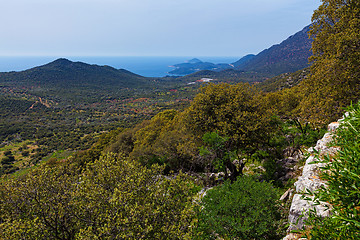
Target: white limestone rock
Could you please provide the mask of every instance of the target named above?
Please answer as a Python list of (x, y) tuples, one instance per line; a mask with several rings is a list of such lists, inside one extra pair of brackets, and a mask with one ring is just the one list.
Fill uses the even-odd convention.
[(295, 194), (293, 198), (293, 199), (290, 210), (289, 219), (290, 226), (288, 230), (289, 231), (302, 229), (309, 214), (310, 209), (311, 210), (315, 210), (318, 216), (323, 217), (328, 217), (331, 215), (330, 206), (325, 203), (323, 203), (319, 205), (315, 205), (314, 202), (302, 199), (302, 194)]
[[(310, 210), (315, 210), (317, 214), (322, 217), (327, 217), (331, 215), (331, 206), (325, 203), (321, 203), (320, 205), (315, 205), (312, 200), (304, 200), (302, 197), (304, 192), (308, 190), (312, 192), (322, 187), (322, 186), (326, 187), (326, 182), (320, 179), (321, 168), (326, 166), (325, 164), (318, 161), (318, 160), (313, 154), (307, 158), (302, 174), (294, 184), (296, 189), (296, 193), (293, 198), (288, 219), (289, 219), (290, 226), (287, 231), (298, 230), (303, 228), (305, 224), (305, 220), (307, 219)], [(333, 135), (340, 124), (341, 119), (337, 122), (330, 123), (328, 127), (328, 132), (324, 135), (322, 139), (318, 140), (316, 146), (308, 149), (308, 152), (312, 154), (316, 151), (320, 153), (320, 155), (331, 155), (335, 153), (338, 149), (334, 147), (329, 147), (329, 145), (333, 139)], [(283, 240), (287, 240), (294, 239), (293, 234), (289, 233)], [(308, 196), (311, 198), (313, 196)]]
[(337, 122), (333, 122), (328, 125), (328, 131), (331, 132), (335, 132), (338, 127), (339, 127), (341, 120), (341, 119)]

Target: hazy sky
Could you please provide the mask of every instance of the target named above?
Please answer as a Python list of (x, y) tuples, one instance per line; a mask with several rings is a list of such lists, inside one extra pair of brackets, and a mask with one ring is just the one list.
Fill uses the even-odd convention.
[(43, 56), (242, 56), (249, 53), (257, 53), (262, 50), (280, 42), (310, 24), (313, 11), (320, 5), (320, 0), (0, 0), (0, 56), (18, 55)]

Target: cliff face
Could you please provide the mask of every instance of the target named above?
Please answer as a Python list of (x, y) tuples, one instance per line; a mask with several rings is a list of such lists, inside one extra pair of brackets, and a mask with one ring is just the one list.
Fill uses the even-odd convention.
[[(311, 148), (307, 151), (312, 154), (307, 158), (302, 174), (294, 184), (296, 189), (296, 192), (293, 198), (288, 219), (290, 224), (288, 231), (289, 232), (293, 230), (300, 230), (305, 226), (305, 222), (308, 216), (309, 211), (315, 209), (318, 215), (322, 217), (327, 217), (331, 215), (331, 206), (325, 203), (321, 203), (320, 205), (316, 205), (313, 201), (309, 200), (305, 200), (302, 198), (303, 194), (308, 190), (312, 192), (318, 189), (322, 186), (326, 186), (326, 182), (320, 179), (320, 174), (321, 168), (325, 164), (316, 162), (318, 160), (314, 153), (319, 152), (320, 156), (328, 155), (332, 155), (336, 153), (338, 149), (334, 147), (329, 147), (329, 143), (332, 141), (334, 134), (336, 130), (339, 126), (341, 119), (337, 122), (331, 123), (328, 127), (328, 131), (321, 140), (319, 140), (314, 148)], [(295, 234), (290, 233), (282, 240), (298, 239)], [(313, 196), (306, 196), (311, 198)]]

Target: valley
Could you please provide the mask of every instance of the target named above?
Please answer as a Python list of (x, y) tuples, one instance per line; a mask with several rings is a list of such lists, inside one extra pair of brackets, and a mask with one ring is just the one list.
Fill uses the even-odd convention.
[[(46, 64), (25, 70), (0, 73), (0, 239), (255, 239), (359, 239), (359, 227), (359, 155), (360, 108), (359, 51), (359, 3), (353, 0), (347, 4), (325, 0), (314, 13), (311, 25), (258, 54), (249, 54), (231, 64), (212, 64), (195, 58), (186, 63), (176, 64), (174, 72), (185, 76), (146, 77), (121, 69), (60, 58)], [(294, 201), (302, 203), (301, 195), (308, 196), (316, 203), (329, 205), (333, 215), (323, 218), (315, 212), (305, 212), (306, 224), (298, 226), (295, 218), (308, 209), (293, 208)], [(343, 117), (339, 123), (329, 124), (337, 126), (331, 144), (326, 125)], [(315, 182), (326, 186), (313, 191), (305, 186)], [(323, 166), (320, 170), (309, 171), (311, 160)], [(320, 152), (329, 143), (336, 147), (330, 154)], [(298, 187), (299, 182), (304, 182), (304, 187)]]

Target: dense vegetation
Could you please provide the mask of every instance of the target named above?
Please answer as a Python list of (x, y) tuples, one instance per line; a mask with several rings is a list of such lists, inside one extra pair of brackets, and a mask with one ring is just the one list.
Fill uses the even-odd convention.
[(197, 189), (194, 184), (190, 182), (187, 176), (182, 174), (170, 179), (161, 175), (162, 169), (156, 165), (150, 168), (142, 167), (138, 162), (111, 155), (106, 155), (87, 165), (84, 171), (80, 172), (67, 162), (58, 164), (55, 166), (47, 164), (41, 166), (30, 173), (18, 179), (10, 179), (1, 182), (0, 199), (1, 210), (0, 219), (0, 236), (4, 239), (142, 239), (184, 239), (190, 231), (194, 213), (192, 209), (191, 200)]
[[(277, 200), (282, 187), (290, 186), (293, 180), (288, 177), (288, 168), (280, 164), (282, 159), (293, 157), (315, 143), (323, 133), (321, 126), (339, 117), (343, 112), (343, 107), (359, 99), (359, 69), (360, 1), (324, 1), (314, 15), (311, 30), (314, 54), (312, 67), (292, 74), (286, 74), (259, 84), (240, 83), (243, 77), (249, 80), (255, 73), (229, 70), (235, 78), (223, 79), (231, 83), (213, 83), (203, 86), (199, 92), (196, 84), (186, 85), (192, 79), (199, 79), (198, 73), (182, 78), (146, 79), (121, 70), (60, 60), (40, 68), (19, 73), (6, 73), (1, 84), (1, 145), (0, 214), (0, 238), (7, 239), (264, 239), (279, 239), (284, 234), (283, 207)], [(358, 150), (359, 106), (356, 106), (344, 124), (336, 143), (342, 149), (336, 159), (329, 159), (328, 171), (323, 177), (329, 181), (329, 188), (317, 194), (318, 200), (332, 202), (335, 212), (331, 218), (323, 220), (314, 219), (314, 226), (310, 233), (314, 239), (356, 239), (359, 231)], [(82, 78), (83, 88), (68, 81), (88, 73), (86, 69), (95, 75)], [(53, 73), (58, 78), (48, 82)]]
[(313, 53), (311, 71), (311, 75), (303, 85), (304, 89), (307, 93), (304, 97), (300, 109), (302, 115), (312, 122), (322, 122), (330, 118), (334, 121), (343, 111), (343, 109), (349, 105), (351, 101), (356, 102), (359, 100), (360, 74), (359, 70), (360, 62), (360, 2), (355, 0), (345, 1), (338, 0), (334, 1), (322, 0), (323, 4), (315, 11), (312, 19), (313, 23), (310, 33), (314, 38), (314, 42), (312, 46)]

